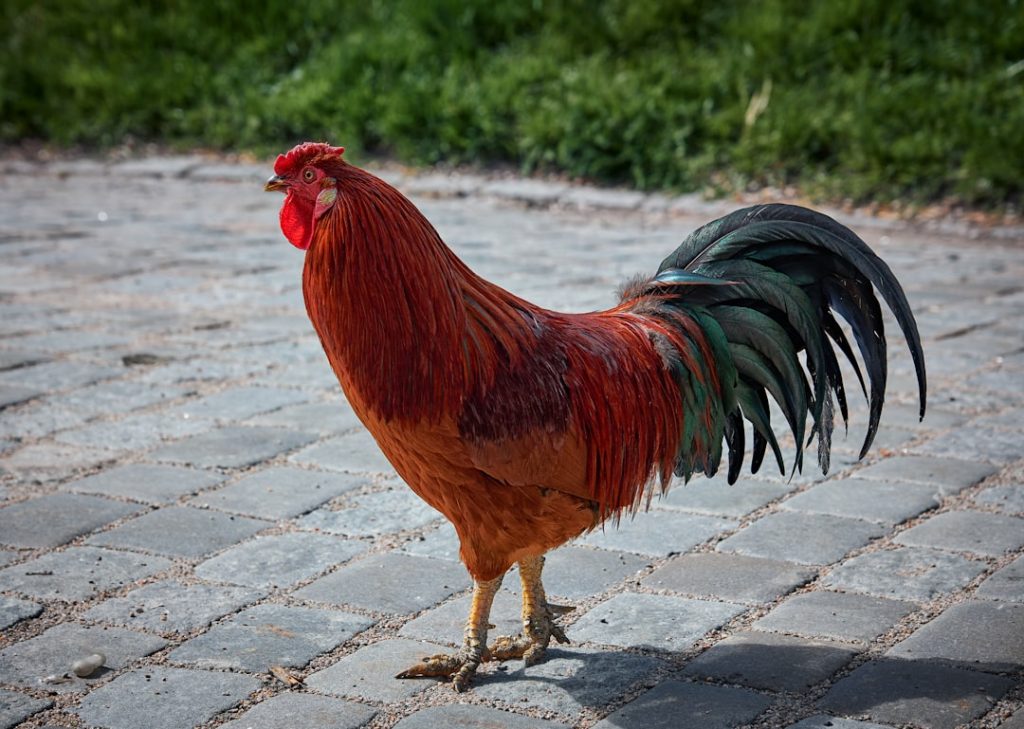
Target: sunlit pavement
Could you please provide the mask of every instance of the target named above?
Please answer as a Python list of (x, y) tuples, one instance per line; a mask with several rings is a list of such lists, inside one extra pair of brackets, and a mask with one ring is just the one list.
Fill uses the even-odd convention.
[[(268, 168), (183, 156), (110, 164), (97, 162), (5, 163), (0, 189), (0, 726), (193, 727), (335, 727), (768, 727), (980, 726), (1024, 727), (1024, 466), (1024, 237), (1008, 230), (964, 234), (956, 224), (917, 227), (856, 216), (845, 218), (888, 261), (904, 284), (924, 337), (930, 380), (929, 416), (918, 423), (911, 363), (893, 330), (887, 404), (876, 444), (857, 462), (865, 412), (852, 374), (847, 389), (857, 403), (846, 439), (837, 431), (832, 471), (783, 477), (763, 471), (730, 487), (720, 478), (677, 485), (647, 513), (552, 553), (545, 576), (549, 594), (578, 608), (565, 619), (572, 644), (550, 651), (547, 662), (524, 670), (520, 662), (484, 666), (472, 691), (461, 695), (435, 680), (399, 681), (391, 676), (419, 658), (459, 644), (470, 586), (452, 529), (404, 487), (346, 405), (304, 314), (300, 288), (301, 257), (276, 227), (280, 196), (261, 192)], [(576, 187), (551, 182), (391, 172), (388, 177), (415, 199), (455, 251), (481, 274), (546, 307), (581, 310), (609, 306), (621, 279), (653, 268), (689, 230), (736, 204)], [(492, 635), (517, 631), (517, 596), (507, 586), (497, 599)], [(85, 679), (70, 673), (73, 661), (102, 652), (105, 666)]]

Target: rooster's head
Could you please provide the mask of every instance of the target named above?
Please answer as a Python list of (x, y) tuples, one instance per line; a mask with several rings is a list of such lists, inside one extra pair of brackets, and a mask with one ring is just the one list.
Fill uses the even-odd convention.
[(344, 148), (331, 146), (325, 143), (307, 142), (296, 146), (286, 154), (279, 155), (274, 166), (274, 174), (265, 184), (265, 191), (282, 191), (287, 195), (280, 212), (280, 225), (285, 236), (296, 247), (305, 250), (310, 244), (315, 222), (332, 208), (337, 198), (337, 180), (334, 171), (344, 164), (341, 159)]

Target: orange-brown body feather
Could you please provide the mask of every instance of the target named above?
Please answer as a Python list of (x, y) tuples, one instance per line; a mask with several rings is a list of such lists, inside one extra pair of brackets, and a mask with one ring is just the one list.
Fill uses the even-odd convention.
[[(391, 463), (412, 489), (454, 523), (462, 544), (462, 558), (475, 579), (490, 580), (524, 557), (542, 554), (634, 504), (654, 477), (669, 478), (684, 416), (677, 388), (656, 345), (659, 336), (687, 349), (667, 327), (626, 307), (589, 314), (562, 314), (541, 309), (476, 276), (456, 258), (421, 214), (397, 191), (364, 172), (339, 161), (328, 169), (345, 193), (316, 227), (306, 258), (303, 283), (308, 312), (346, 396)], [(693, 338), (703, 344), (703, 334), (693, 326)]]

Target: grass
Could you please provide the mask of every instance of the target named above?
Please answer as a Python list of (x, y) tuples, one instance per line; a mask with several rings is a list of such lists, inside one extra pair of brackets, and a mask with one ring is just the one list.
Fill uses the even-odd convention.
[(812, 194), (856, 199), (927, 201), (951, 196), (981, 207), (1020, 206), (1024, 182), (1024, 5), (1020, 0), (760, 0), (412, 0), (245, 4), (211, 0), (135, 3), (124, 0), (6, 0), (0, 10), (5, 62), (0, 66), (0, 142), (41, 139), (61, 145), (115, 146), (126, 138), (275, 153), (302, 139), (327, 139), (358, 151), (389, 154), (415, 163), (504, 162), (647, 189), (736, 189), (750, 186), (796, 184)]

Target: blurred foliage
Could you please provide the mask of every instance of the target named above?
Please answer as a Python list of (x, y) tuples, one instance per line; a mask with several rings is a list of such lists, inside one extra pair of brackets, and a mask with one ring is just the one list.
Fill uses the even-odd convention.
[(268, 152), (316, 138), (420, 163), (503, 161), (646, 188), (689, 189), (796, 183), (812, 193), (867, 199), (932, 199), (952, 195), (982, 205), (1020, 204), (1024, 177), (1024, 0), (390, 0), (241, 3), (216, 0), (133, 2), (126, 0), (5, 0), (0, 9), (4, 61), (0, 68), (0, 141), (42, 138), (61, 144), (112, 145), (131, 138)]

